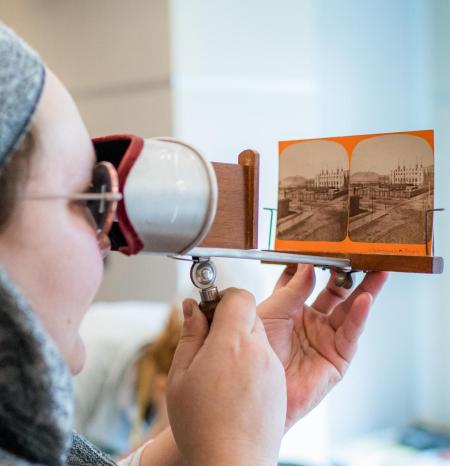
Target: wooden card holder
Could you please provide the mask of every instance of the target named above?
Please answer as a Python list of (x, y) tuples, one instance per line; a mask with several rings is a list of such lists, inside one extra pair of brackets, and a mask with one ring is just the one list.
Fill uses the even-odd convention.
[(258, 233), (259, 162), (259, 155), (256, 151), (248, 149), (240, 153), (238, 159), (238, 164), (212, 162), (218, 180), (218, 206), (215, 220), (208, 234), (199, 247), (212, 248), (251, 249), (257, 249)]

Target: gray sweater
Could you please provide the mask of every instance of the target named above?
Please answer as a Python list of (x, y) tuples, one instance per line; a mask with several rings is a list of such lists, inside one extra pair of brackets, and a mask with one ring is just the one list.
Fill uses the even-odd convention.
[(73, 413), (72, 384), (71, 376), (56, 347), (39, 320), (22, 295), (12, 283), (3, 269), (0, 266), (0, 466), (25, 466), (38, 465), (59, 466), (63, 465), (88, 466), (116, 465), (116, 463), (79, 435), (71, 430)]

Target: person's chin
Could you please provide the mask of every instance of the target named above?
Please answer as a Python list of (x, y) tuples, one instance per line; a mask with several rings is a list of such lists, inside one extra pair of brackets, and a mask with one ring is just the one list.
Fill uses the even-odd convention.
[(80, 336), (78, 334), (74, 347), (70, 363), (70, 370), (73, 375), (79, 374), (83, 368), (85, 363), (86, 357), (86, 351), (84, 343)]

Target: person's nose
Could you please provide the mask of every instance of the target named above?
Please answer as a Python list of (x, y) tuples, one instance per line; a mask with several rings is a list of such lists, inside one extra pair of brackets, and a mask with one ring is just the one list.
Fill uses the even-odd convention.
[(97, 237), (98, 244), (100, 252), (101, 252), (102, 258), (105, 258), (107, 256), (111, 249), (111, 242), (108, 236), (108, 235), (103, 232), (100, 232)]

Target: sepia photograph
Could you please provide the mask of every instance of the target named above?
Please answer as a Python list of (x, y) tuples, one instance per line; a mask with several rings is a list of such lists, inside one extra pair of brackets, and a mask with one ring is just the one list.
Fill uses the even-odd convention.
[(326, 140), (313, 140), (300, 142), (287, 146), (280, 155), (277, 230), (277, 238), (284, 240), (307, 241), (341, 241), (346, 238), (348, 222), (348, 199), (349, 165), (347, 152), (341, 144)]
[(372, 137), (361, 142), (354, 149), (351, 162), (349, 196), (349, 236), (352, 241), (375, 243), (423, 244), (432, 237), (432, 218), (434, 183), (434, 166), (433, 149), (425, 139), (411, 134), (392, 134)]

